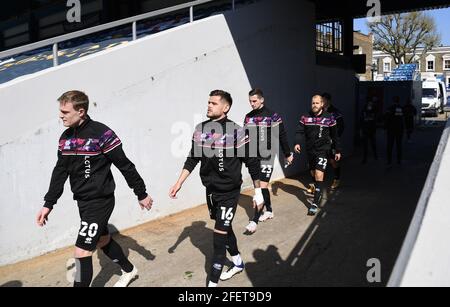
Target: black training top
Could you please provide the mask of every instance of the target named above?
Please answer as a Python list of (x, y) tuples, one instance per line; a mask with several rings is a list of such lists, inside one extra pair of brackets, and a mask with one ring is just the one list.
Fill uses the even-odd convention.
[(394, 104), (389, 107), (386, 112), (385, 117), (385, 123), (387, 131), (401, 134), (404, 130), (404, 125), (405, 115), (404, 110), (402, 106), (398, 104)]
[(360, 122), (361, 127), (363, 131), (372, 131), (376, 130), (377, 120), (377, 116), (378, 112), (376, 108), (374, 107), (370, 108), (366, 105), (365, 105), (361, 113)]
[(315, 115), (312, 111), (308, 114), (302, 116), (299, 122), (296, 133), (296, 144), (301, 144), (304, 140), (306, 143), (307, 152), (311, 154), (318, 153), (322, 153), (331, 150), (331, 145), (334, 144), (337, 153), (341, 153), (341, 147), (339, 137), (337, 131), (337, 127), (336, 120), (333, 115), (324, 111), (319, 115)]
[[(264, 106), (261, 109), (255, 110), (247, 114), (244, 120), (244, 124), (245, 128), (250, 129), (256, 128), (255, 135), (258, 137), (256, 138), (258, 151), (258, 157), (271, 158), (265, 156), (262, 151), (266, 149), (270, 152), (272, 148), (271, 144), (272, 138), (272, 132), (277, 139), (280, 145), (284, 155), (287, 159), (291, 154), (291, 149), (288, 142), (287, 133), (283, 122), (281, 116), (277, 113)], [(272, 131), (273, 129), (280, 129), (276, 131)], [(249, 135), (253, 136), (252, 131)]]
[(192, 173), (198, 163), (201, 162), (200, 175), (203, 185), (211, 192), (230, 192), (240, 188), (242, 184), (242, 163), (245, 163), (253, 180), (258, 180), (260, 170), (258, 157), (250, 157), (248, 148), (249, 138), (244, 129), (232, 121), (227, 118), (217, 121), (208, 120), (202, 123), (197, 126), (193, 135), (192, 146), (189, 156), (185, 162), (184, 169)]
[(70, 177), (71, 188), (74, 195), (74, 200), (85, 201), (113, 196), (115, 188), (115, 183), (110, 168), (112, 163), (119, 169), (124, 176), (128, 184), (134, 191), (139, 200), (144, 200), (147, 196), (145, 184), (136, 169), (134, 165), (126, 156), (123, 150), (121, 141), (113, 131), (103, 124), (92, 120), (88, 117), (86, 121), (76, 128), (68, 128), (61, 136), (59, 141), (58, 158), (56, 165), (53, 171), (48, 193), (44, 197), (45, 203), (45, 207), (52, 209), (63, 192), (64, 185), (67, 177)]
[(338, 108), (337, 108), (332, 104), (328, 107), (327, 112), (333, 115), (336, 121), (337, 127), (338, 136), (341, 137), (343, 134), (345, 127), (344, 119), (342, 114)]

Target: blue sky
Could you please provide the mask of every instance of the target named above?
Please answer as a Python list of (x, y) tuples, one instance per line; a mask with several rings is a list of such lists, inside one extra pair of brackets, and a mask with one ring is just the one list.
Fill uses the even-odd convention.
[[(447, 9), (443, 9), (433, 10), (427, 11), (427, 14), (433, 16), (436, 22), (438, 31), (441, 35), (441, 43), (445, 46), (450, 46), (450, 8), (445, 8)], [(366, 18), (356, 19), (354, 22), (354, 27), (355, 31), (359, 30), (363, 33), (367, 34), (369, 31), (366, 25)]]

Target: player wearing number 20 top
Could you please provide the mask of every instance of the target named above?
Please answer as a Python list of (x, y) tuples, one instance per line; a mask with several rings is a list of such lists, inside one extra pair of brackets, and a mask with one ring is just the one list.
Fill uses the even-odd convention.
[(80, 91), (70, 91), (65, 93), (58, 99), (60, 112), (59, 116), (66, 128), (59, 141), (57, 162), (52, 174), (49, 190), (44, 198), (45, 202), (44, 207), (39, 210), (36, 220), (37, 224), (42, 227), (47, 223), (48, 217), (57, 201), (63, 193), (64, 185), (69, 176), (71, 188), (78, 205), (81, 222), (75, 247), (75, 266), (74, 287), (88, 287), (92, 280), (93, 273), (92, 254), (97, 248), (101, 248), (106, 255), (121, 267), (122, 274), (118, 282), (113, 286), (120, 287), (126, 287), (137, 276), (137, 269), (127, 259), (118, 243), (111, 239), (107, 228), (108, 222), (114, 208), (115, 200), (114, 195), (115, 185), (111, 170), (111, 164), (115, 165), (124, 176), (129, 186), (133, 189), (142, 209), (151, 210), (153, 201), (147, 193), (145, 184), (133, 164), (126, 156), (122, 148), (122, 142), (115, 133), (104, 124), (94, 121), (88, 116), (89, 100), (88, 96)]

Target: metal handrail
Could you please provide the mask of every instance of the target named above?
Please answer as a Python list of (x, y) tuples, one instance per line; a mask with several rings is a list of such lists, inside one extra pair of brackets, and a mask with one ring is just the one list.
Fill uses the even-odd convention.
[[(215, 1), (216, 0), (198, 0), (154, 11), (108, 23), (101, 25), (85, 29), (44, 40), (34, 43), (18, 47), (1, 52), (0, 53), (0, 59), (6, 58), (14, 55), (48, 46), (53, 44), (53, 66), (58, 66), (58, 43), (88, 35), (128, 24), (132, 24), (132, 34), (133, 40), (137, 40), (137, 35), (136, 30), (138, 21), (162, 15), (180, 10), (189, 8), (190, 23), (194, 21), (194, 7), (203, 4)], [(232, 8), (234, 11), (235, 5), (235, 0), (232, 0)]]

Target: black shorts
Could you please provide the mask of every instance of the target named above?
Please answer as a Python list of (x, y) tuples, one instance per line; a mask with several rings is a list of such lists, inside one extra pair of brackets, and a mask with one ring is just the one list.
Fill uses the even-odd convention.
[(114, 208), (115, 202), (115, 197), (105, 199), (99, 199), (87, 201), (78, 201), (78, 204), (81, 223), (76, 243), (76, 247), (80, 248), (87, 251), (94, 251), (101, 236), (109, 235), (108, 226), (108, 222)]
[(212, 193), (207, 190), (207, 201), (208, 209), (210, 214), (210, 218), (216, 221), (215, 228), (217, 230), (227, 232), (231, 229), (233, 220), (235, 215), (240, 194), (240, 190), (236, 190), (231, 192), (225, 193)]
[(272, 158), (270, 159), (261, 159), (260, 162), (260, 180), (264, 182), (269, 183), (274, 169), (274, 159)]
[(309, 160), (309, 167), (311, 171), (319, 170), (320, 171), (325, 172), (329, 163), (329, 157), (327, 153), (323, 152), (324, 153), (318, 153), (308, 154)]

